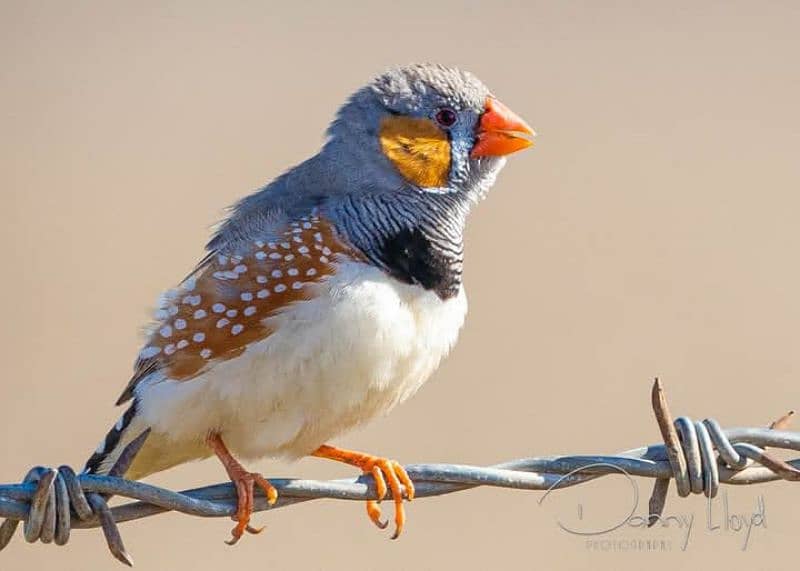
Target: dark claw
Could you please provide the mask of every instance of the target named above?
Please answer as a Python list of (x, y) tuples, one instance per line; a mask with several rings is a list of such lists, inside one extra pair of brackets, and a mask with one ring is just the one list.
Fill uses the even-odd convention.
[[(236, 534), (232, 532), (232, 536), (230, 540), (226, 540), (224, 541), (227, 545), (232, 546), (236, 545), (241, 538), (241, 535), (237, 536)], [(234, 528), (234, 532), (235, 532), (237, 528), (235, 526)]]

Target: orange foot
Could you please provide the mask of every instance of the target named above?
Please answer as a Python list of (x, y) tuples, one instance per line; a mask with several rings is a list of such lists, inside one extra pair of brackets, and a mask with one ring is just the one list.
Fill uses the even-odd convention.
[(409, 501), (413, 500), (415, 492), (414, 485), (403, 467), (395, 461), (363, 453), (339, 449), (328, 445), (322, 445), (311, 455), (343, 462), (358, 467), (366, 474), (371, 474), (375, 481), (378, 500), (367, 500), (366, 505), (367, 513), (372, 522), (380, 528), (385, 529), (388, 523), (381, 520), (381, 510), (378, 504), (387, 495), (387, 481), (395, 506), (395, 521), (396, 529), (391, 539), (397, 539), (402, 532), (405, 522), (405, 513), (403, 503), (403, 487), (405, 488), (406, 496)]
[(277, 491), (261, 474), (248, 472), (231, 454), (218, 434), (213, 434), (208, 437), (207, 442), (224, 466), (229, 477), (236, 487), (238, 500), (237, 505), (237, 514), (231, 518), (238, 522), (232, 530), (232, 538), (225, 542), (231, 545), (236, 544), (246, 531), (253, 534), (262, 532), (264, 528), (253, 528), (249, 524), (254, 507), (254, 493), (256, 485), (263, 490), (269, 505), (273, 505), (277, 499)]

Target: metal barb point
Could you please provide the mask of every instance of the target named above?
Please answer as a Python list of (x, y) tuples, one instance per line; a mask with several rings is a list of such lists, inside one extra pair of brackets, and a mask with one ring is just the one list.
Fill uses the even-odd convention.
[[(775, 421), (770, 428), (740, 428), (723, 430), (711, 417), (697, 423), (685, 417), (672, 418), (661, 382), (656, 378), (651, 395), (652, 405), (664, 443), (610, 455), (527, 458), (487, 467), (445, 464), (408, 465), (406, 470), (415, 483), (417, 498), (430, 497), (483, 486), (550, 491), (581, 484), (603, 476), (624, 472), (632, 476), (654, 478), (655, 483), (650, 500), (649, 526), (655, 524), (663, 511), (671, 478), (675, 478), (679, 489), (689, 493), (704, 493), (713, 498), (719, 484), (753, 484), (779, 480), (800, 481), (800, 458), (786, 462), (765, 451), (766, 447), (800, 451), (800, 432), (786, 432), (791, 412)], [(177, 492), (122, 478), (147, 436), (146, 431), (131, 442), (122, 453), (108, 476), (77, 474), (66, 465), (56, 470), (38, 467), (29, 471), (21, 485), (0, 485), (0, 517), (8, 518), (0, 527), (0, 550), (8, 544), (20, 522), (25, 521), (25, 539), (51, 541), (61, 545), (68, 541), (70, 528), (101, 527), (113, 557), (130, 567), (134, 562), (125, 548), (118, 527), (119, 523), (157, 515), (171, 510), (202, 517), (228, 517), (236, 511), (236, 489), (228, 483)], [(344, 480), (318, 481), (276, 478), (270, 480), (282, 498), (271, 509), (285, 507), (306, 501), (324, 498), (361, 501), (375, 499), (375, 488), (362, 478)], [(138, 500), (109, 509), (107, 499), (115, 495)], [(267, 509), (267, 502), (257, 502), (257, 510)]]

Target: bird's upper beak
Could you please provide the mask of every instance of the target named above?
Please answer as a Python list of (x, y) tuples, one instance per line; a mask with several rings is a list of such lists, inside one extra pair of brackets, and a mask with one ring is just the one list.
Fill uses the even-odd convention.
[(521, 118), (503, 104), (493, 97), (488, 97), (485, 104), (485, 109), (481, 116), (476, 135), (476, 141), (471, 152), (471, 157), (502, 156), (518, 151), (533, 145), (534, 130)]

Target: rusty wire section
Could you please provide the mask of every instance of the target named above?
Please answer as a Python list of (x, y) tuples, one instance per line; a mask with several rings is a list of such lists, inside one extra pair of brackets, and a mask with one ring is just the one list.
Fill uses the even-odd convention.
[[(663, 512), (670, 480), (674, 479), (679, 497), (700, 492), (711, 498), (716, 495), (720, 484), (753, 484), (778, 480), (800, 481), (800, 459), (785, 461), (767, 452), (766, 447), (800, 451), (800, 433), (785, 431), (793, 412), (789, 412), (765, 428), (740, 428), (723, 430), (713, 418), (695, 422), (686, 417), (672, 419), (660, 381), (656, 379), (652, 391), (652, 406), (665, 443), (627, 451), (613, 456), (565, 456), (521, 459), (489, 467), (442, 464), (409, 465), (405, 467), (416, 487), (416, 497), (430, 497), (482, 486), (535, 490), (549, 490), (573, 486), (610, 474), (625, 474), (656, 479), (650, 501), (650, 525), (654, 524)], [(0, 551), (10, 542), (20, 522), (24, 522), (24, 538), (29, 542), (67, 544), (71, 529), (101, 527), (111, 552), (121, 562), (132, 566), (132, 559), (125, 548), (117, 524), (172, 511), (203, 517), (230, 517), (236, 513), (236, 490), (228, 483), (178, 492), (120, 478), (147, 437), (146, 432), (126, 448), (109, 476), (78, 475), (66, 465), (57, 469), (38, 467), (28, 472), (22, 484), (0, 486), (0, 517), (7, 518), (0, 528)], [(314, 499), (328, 498), (346, 500), (378, 499), (372, 476), (363, 476), (356, 479), (325, 481), (293, 479), (270, 479), (280, 495), (276, 504), (269, 506), (262, 494), (256, 497), (256, 511), (279, 508)], [(106, 503), (112, 495), (138, 500), (111, 508)]]

